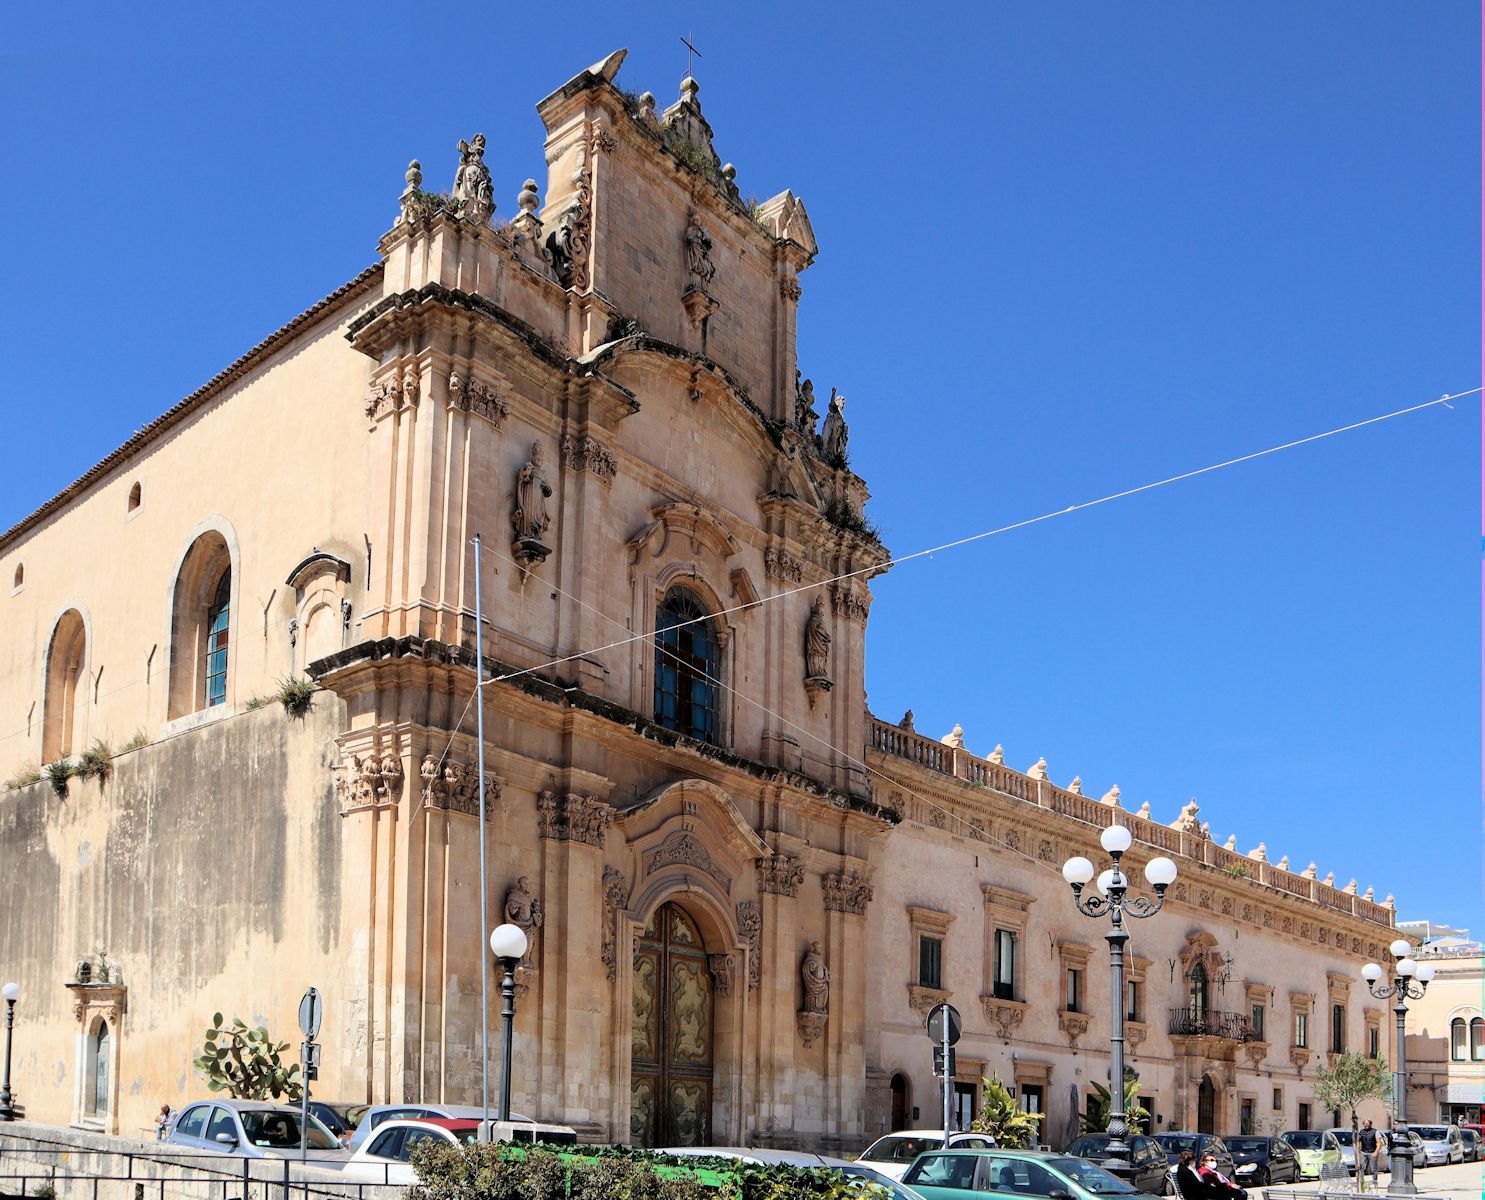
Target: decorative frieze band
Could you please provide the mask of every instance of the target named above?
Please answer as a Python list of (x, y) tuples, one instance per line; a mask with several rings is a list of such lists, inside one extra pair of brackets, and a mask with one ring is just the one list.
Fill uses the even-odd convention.
[[(477, 769), (455, 760), (445, 760), (440, 768), (437, 756), (425, 755), (420, 768), (420, 775), (423, 803), (430, 807), (441, 808), (478, 816), (479, 777)], [(485, 811), (488, 816), (501, 794), (501, 785), (498, 778), (487, 774), (485, 781)]]
[(409, 364), (399, 373), (395, 371), (371, 389), (365, 404), (365, 415), (374, 422), (386, 414), (417, 406), (420, 394), (420, 377), (416, 366)]
[(571, 840), (598, 847), (603, 845), (606, 834), (614, 819), (614, 810), (603, 802), (582, 794), (545, 791), (538, 796), (539, 830), (542, 839), (561, 841)]
[(781, 853), (773, 853), (758, 858), (756, 862), (759, 880), (759, 890), (765, 893), (796, 897), (803, 881), (804, 871), (797, 856)]
[(866, 907), (873, 897), (873, 887), (869, 881), (852, 872), (826, 875), (821, 878), (826, 910), (861, 916), (865, 914)]
[(403, 781), (403, 769), (399, 758), (391, 753), (381, 756), (372, 753), (364, 757), (352, 754), (349, 762), (336, 775), (335, 784), (343, 812), (396, 803), (400, 797)]
[(612, 451), (600, 442), (586, 435), (575, 437), (570, 434), (563, 434), (560, 444), (560, 461), (564, 468), (578, 471), (587, 470), (606, 485), (611, 486), (617, 470), (616, 458)]
[(770, 546), (765, 551), (764, 560), (765, 572), (768, 577), (780, 579), (786, 582), (798, 584), (802, 581), (803, 563), (781, 547)]
[(508, 414), (508, 403), (497, 389), (471, 377), (452, 372), (449, 381), (449, 407), (481, 417), (498, 429)]

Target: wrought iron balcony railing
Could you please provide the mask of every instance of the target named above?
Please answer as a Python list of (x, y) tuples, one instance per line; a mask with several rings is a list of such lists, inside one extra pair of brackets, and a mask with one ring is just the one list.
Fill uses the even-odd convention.
[(1215, 1010), (1195, 1011), (1188, 1007), (1170, 1009), (1168, 1031), (1171, 1035), (1184, 1036), (1204, 1036), (1229, 1040), (1242, 1043), (1260, 1040), (1248, 1017), (1242, 1014)]

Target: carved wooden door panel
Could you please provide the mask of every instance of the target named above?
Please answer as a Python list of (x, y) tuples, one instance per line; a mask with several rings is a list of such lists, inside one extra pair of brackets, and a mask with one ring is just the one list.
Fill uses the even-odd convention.
[(635, 945), (633, 991), (630, 1143), (639, 1146), (692, 1146), (709, 1144), (712, 1075), (713, 983), (700, 933), (685, 912), (674, 904), (663, 905)]

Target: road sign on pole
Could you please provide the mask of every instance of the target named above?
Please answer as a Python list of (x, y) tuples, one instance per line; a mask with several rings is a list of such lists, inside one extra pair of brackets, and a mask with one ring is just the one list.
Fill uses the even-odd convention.
[(316, 1037), (321, 1027), (323, 1015), (323, 1000), (316, 988), (311, 986), (303, 996), (299, 1009), (299, 1023), (302, 1031), (306, 1038), (312, 1040)]
[(961, 1018), (957, 1009), (949, 1003), (940, 1003), (931, 1010), (927, 1020), (927, 1031), (931, 1040), (936, 1043), (935, 1056), (935, 1073), (943, 1066), (943, 1126), (946, 1145), (948, 1136), (952, 1129), (952, 1102), (954, 1082), (954, 1051), (950, 1048), (959, 1040), (962, 1030)]
[(307, 1161), (307, 1151), (310, 1087), (310, 1081), (317, 1076), (319, 1057), (319, 1048), (313, 1041), (321, 1027), (323, 1016), (323, 1000), (316, 988), (310, 987), (302, 998), (299, 1010), (299, 1023), (306, 1040), (301, 1049), (302, 1060), (301, 1065), (302, 1084), (301, 1101), (301, 1161)]

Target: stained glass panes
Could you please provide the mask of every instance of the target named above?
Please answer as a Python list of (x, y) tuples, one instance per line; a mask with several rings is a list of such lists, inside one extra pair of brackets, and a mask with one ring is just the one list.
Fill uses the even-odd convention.
[(663, 727), (712, 744), (719, 744), (720, 646), (708, 614), (691, 592), (679, 586), (668, 591), (658, 610), (656, 622), (655, 721)]
[(207, 625), (205, 707), (225, 703), (229, 644), (230, 598), (231, 573), (229, 569), (223, 573), (208, 611)]

